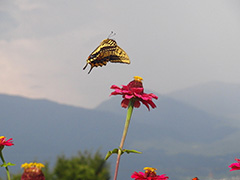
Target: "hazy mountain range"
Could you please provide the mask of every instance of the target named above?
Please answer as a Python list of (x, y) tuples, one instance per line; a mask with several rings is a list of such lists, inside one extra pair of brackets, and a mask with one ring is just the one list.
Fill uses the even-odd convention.
[(168, 95), (173, 98), (180, 101), (196, 107), (210, 113), (214, 114), (218, 116), (231, 117), (229, 118), (235, 119), (239, 121), (240, 119), (240, 84), (235, 84), (216, 82), (210, 82), (203, 85), (200, 85), (192, 87), (179, 91), (174, 92)]
[[(240, 85), (217, 83), (214, 82), (205, 84), (164, 95), (157, 94), (160, 99), (156, 101), (157, 107), (149, 112), (144, 106), (134, 110), (126, 143), (124, 147), (128, 149), (134, 149), (144, 152), (140, 155), (132, 154), (123, 156), (120, 164), (119, 179), (130, 179), (131, 174), (135, 171), (141, 171), (143, 167), (148, 166), (157, 167), (159, 175), (165, 173), (172, 179), (177, 180), (190, 179), (197, 176), (206, 180), (208, 176), (221, 177), (235, 175), (229, 172), (228, 165), (233, 162), (235, 158), (240, 156), (239, 150), (240, 146), (239, 138), (240, 132), (240, 121), (237, 121), (240, 114), (238, 111), (240, 104)], [(99, 147), (104, 155), (108, 151), (119, 146), (127, 110), (120, 107), (121, 97), (112, 97), (94, 109), (88, 109), (61, 104), (47, 100), (37, 99), (31, 99), (23, 97), (0, 94), (0, 134), (14, 139), (14, 146), (5, 148), (3, 152), (7, 160), (18, 165), (10, 168), (15, 172), (21, 171), (19, 166), (23, 163), (35, 160), (39, 162), (49, 161), (53, 165), (57, 156), (63, 153), (68, 156), (76, 154), (78, 150), (83, 150), (87, 149), (95, 152)], [(116, 156), (112, 156), (109, 160), (112, 166), (112, 171), (115, 167)], [(5, 173), (1, 168), (0, 174)]]

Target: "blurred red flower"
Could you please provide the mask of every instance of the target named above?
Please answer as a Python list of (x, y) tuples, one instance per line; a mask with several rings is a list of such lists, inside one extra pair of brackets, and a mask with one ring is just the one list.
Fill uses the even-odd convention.
[(159, 175), (156, 174), (155, 170), (157, 170), (157, 169), (149, 167), (145, 167), (145, 169), (144, 167), (145, 173), (141, 172), (137, 173), (139, 172), (134, 172), (131, 177), (132, 178), (134, 178), (136, 180), (166, 180), (170, 177), (167, 177), (165, 174)]
[(236, 159), (238, 158), (234, 159), (238, 162), (237, 163), (233, 163), (228, 167), (231, 168), (230, 171), (239, 170), (240, 170), (240, 159)]
[(9, 140), (8, 139), (7, 141), (5, 136), (0, 136), (0, 147), (3, 146), (10, 146), (14, 145), (12, 139), (11, 137)]
[(118, 87), (119, 86), (113, 85), (112, 84), (111, 89), (114, 89), (114, 93), (113, 91), (110, 95), (122, 95), (123, 97), (123, 101), (122, 99), (121, 105), (123, 108), (127, 108), (129, 104), (130, 99), (134, 98), (134, 107), (138, 108), (139, 106), (140, 108), (140, 102), (141, 102), (150, 110), (149, 104), (152, 108), (156, 108), (156, 105), (153, 103), (152, 98), (157, 99), (158, 99), (158, 97), (152, 93), (148, 94), (144, 93), (144, 89), (142, 83), (142, 78), (138, 76), (135, 76), (133, 81), (132, 81), (127, 85), (122, 85), (122, 88)]
[(43, 164), (39, 163), (25, 163), (20, 167), (24, 168), (24, 171), (21, 177), (21, 180), (45, 180), (45, 177), (41, 169), (41, 168), (46, 167)]

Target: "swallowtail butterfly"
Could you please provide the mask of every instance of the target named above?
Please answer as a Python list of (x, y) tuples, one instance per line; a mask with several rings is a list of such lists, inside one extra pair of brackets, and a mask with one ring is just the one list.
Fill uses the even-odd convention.
[(118, 46), (115, 40), (107, 38), (108, 39), (103, 40), (97, 48), (91, 53), (86, 61), (88, 61), (87, 62), (83, 69), (84, 71), (88, 64), (92, 65), (88, 73), (89, 74), (93, 68), (93, 67), (104, 66), (109, 62), (114, 63), (121, 63), (130, 64), (130, 60), (127, 54), (123, 49)]

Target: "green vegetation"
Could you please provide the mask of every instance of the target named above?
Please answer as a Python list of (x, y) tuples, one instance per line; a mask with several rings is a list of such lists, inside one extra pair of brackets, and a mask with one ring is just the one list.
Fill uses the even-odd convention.
[[(52, 170), (50, 170), (49, 165), (48, 163), (45, 163), (45, 168), (42, 169), (43, 172), (45, 176), (46, 180), (100, 180), (109, 180), (110, 178), (110, 168), (109, 164), (105, 161), (103, 156), (101, 155), (99, 151), (98, 151), (94, 154), (88, 151), (84, 151), (84, 152), (79, 151), (77, 155), (72, 157), (68, 158), (64, 155), (58, 156), (57, 159), (56, 163)], [(12, 175), (12, 180), (20, 180), (21, 178), (21, 174), (14, 174), (16, 175)]]
[(93, 157), (88, 151), (83, 152), (85, 153), (79, 152), (77, 156), (74, 156), (69, 159), (67, 158), (63, 155), (58, 157), (56, 165), (54, 169), (54, 174), (58, 180), (70, 180), (68, 179), (75, 180), (108, 180), (110, 179), (110, 175), (109, 168), (106, 163), (106, 162), (99, 152), (97, 151)]

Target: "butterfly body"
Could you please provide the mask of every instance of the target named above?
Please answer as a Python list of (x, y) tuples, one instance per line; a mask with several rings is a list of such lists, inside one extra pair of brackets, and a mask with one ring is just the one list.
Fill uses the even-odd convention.
[(121, 63), (130, 64), (130, 62), (129, 58), (127, 54), (123, 49), (118, 46), (115, 40), (111, 39), (104, 39), (100, 44), (89, 56), (87, 60), (87, 62), (84, 68), (83, 67), (83, 71), (87, 66), (89, 63), (91, 66), (91, 67), (88, 73), (89, 74), (93, 68), (93, 67), (104, 66), (109, 62), (114, 63)]

